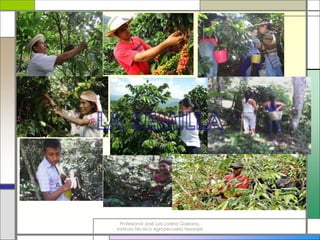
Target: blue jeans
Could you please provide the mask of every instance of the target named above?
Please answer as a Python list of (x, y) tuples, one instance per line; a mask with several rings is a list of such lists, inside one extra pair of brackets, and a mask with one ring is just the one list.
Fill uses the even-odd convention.
[(273, 121), (269, 119), (267, 119), (268, 127), (268, 133), (271, 134), (272, 134), (273, 130), (273, 126), (274, 128), (276, 133), (282, 132), (281, 131), (280, 121)]
[(265, 68), (266, 72), (266, 76), (283, 76), (283, 73), (281, 67), (282, 65), (278, 56), (279, 55), (266, 55), (265, 58), (265, 64), (266, 64)]
[(213, 43), (209, 42), (200, 42), (199, 45), (199, 54), (201, 58), (207, 57), (206, 58), (208, 59), (208, 63), (209, 71), (210, 72), (206, 73), (207, 77), (216, 77), (218, 72), (218, 64), (213, 56), (213, 52), (215, 48), (215, 46)]

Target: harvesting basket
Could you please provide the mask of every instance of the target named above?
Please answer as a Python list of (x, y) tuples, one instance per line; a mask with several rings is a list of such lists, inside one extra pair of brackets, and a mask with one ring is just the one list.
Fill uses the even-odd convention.
[(222, 49), (224, 50), (214, 51), (213, 54), (214, 58), (215, 58), (217, 63), (222, 63), (227, 62), (227, 49)]
[(260, 63), (261, 59), (261, 55), (259, 54), (252, 54), (251, 57), (251, 63), (258, 64)]
[(282, 119), (282, 111), (275, 111), (271, 112), (268, 112), (267, 115), (270, 120), (274, 121), (278, 121)]

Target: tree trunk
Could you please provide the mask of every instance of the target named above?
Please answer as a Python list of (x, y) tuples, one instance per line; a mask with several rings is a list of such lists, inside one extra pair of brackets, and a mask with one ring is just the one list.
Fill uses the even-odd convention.
[[(32, 184), (32, 185), (36, 186), (38, 185), (35, 179), (34, 174), (32, 170), (32, 166), (29, 161), (27, 156), (29, 155), (26, 153), (26, 149), (25, 148), (21, 148), (21, 159), (23, 160), (27, 170), (30, 180)], [(39, 200), (43, 199), (41, 198), (41, 194), (37, 191), (35, 191), (36, 198)]]
[[(222, 78), (220, 77), (216, 77), (217, 83), (216, 91), (219, 93), (221, 93), (222, 89)], [(216, 102), (217, 105), (221, 107), (222, 107), (222, 97), (217, 97)]]
[(294, 89), (293, 97), (293, 101), (292, 118), (290, 124), (290, 128), (293, 132), (294, 131), (298, 128), (300, 119), (301, 118), (304, 102), (305, 91), (306, 85), (306, 78), (304, 77), (294, 77), (292, 78), (293, 84), (293, 91)]

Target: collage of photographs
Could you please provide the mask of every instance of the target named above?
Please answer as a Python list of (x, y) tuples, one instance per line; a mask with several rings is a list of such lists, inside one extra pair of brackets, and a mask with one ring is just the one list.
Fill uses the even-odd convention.
[(285, 76), (285, 13), (228, 13), (206, 12), (187, 13), (99, 12), (53, 12), (16, 12), (16, 107), (17, 121), (16, 126), (18, 166), (19, 201), (57, 200), (74, 201), (101, 201), (101, 207), (169, 207), (173, 210), (306, 210), (307, 154), (311, 154), (311, 80), (303, 76)]

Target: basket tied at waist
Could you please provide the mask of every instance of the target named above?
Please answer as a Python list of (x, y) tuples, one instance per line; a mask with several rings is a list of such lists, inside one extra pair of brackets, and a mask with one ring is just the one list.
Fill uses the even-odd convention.
[(282, 111), (275, 111), (271, 112), (268, 112), (267, 115), (269, 119), (273, 121), (277, 121), (282, 119)]

